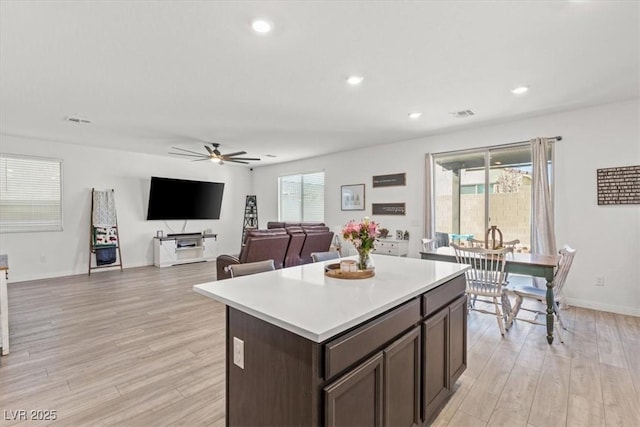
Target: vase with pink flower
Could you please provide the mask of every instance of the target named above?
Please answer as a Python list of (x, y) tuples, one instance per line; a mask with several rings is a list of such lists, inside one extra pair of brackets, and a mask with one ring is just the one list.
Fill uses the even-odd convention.
[(358, 270), (372, 270), (374, 267), (370, 254), (375, 246), (376, 238), (379, 234), (379, 224), (366, 217), (360, 222), (352, 220), (346, 224), (342, 231), (344, 240), (352, 242), (359, 255), (358, 260)]

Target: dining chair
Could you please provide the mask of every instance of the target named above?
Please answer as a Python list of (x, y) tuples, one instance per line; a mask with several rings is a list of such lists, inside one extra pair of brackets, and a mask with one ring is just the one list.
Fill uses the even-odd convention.
[[(466, 241), (473, 247), (479, 247), (484, 248), (485, 246), (485, 241), (471, 238)], [(502, 247), (509, 248), (513, 248), (515, 251), (515, 246), (519, 244), (520, 243), (520, 239), (515, 239), (510, 241), (504, 242), (502, 243)], [(491, 249), (493, 246), (493, 241), (491, 240), (488, 242), (490, 247)]]
[(325, 252), (314, 252), (310, 254), (311, 257), (313, 262), (322, 262), (340, 258), (340, 253), (337, 251), (327, 251)]
[(433, 250), (437, 249), (436, 243), (437, 243), (435, 239), (427, 238), (422, 238), (421, 241), (422, 251), (424, 252), (429, 250)]
[[(511, 311), (511, 304), (506, 293), (505, 274), (506, 255), (512, 252), (513, 248), (491, 249), (468, 247), (462, 247), (453, 243), (449, 246), (454, 247), (457, 263), (467, 264), (472, 267), (465, 272), (466, 278), (466, 292), (468, 300), (468, 309), (482, 313), (495, 315), (502, 337), (505, 333), (505, 324)], [(479, 308), (475, 304), (475, 300), (495, 305), (494, 312)]]
[(275, 266), (273, 258), (268, 260), (260, 261), (248, 263), (238, 264), (232, 264), (226, 267), (230, 273), (232, 278), (242, 276), (248, 275), (275, 270)]
[[(515, 295), (515, 302), (510, 316), (510, 320), (519, 320), (538, 325), (546, 325), (546, 323), (536, 321), (539, 315), (546, 315), (546, 287), (536, 287), (531, 277), (528, 282), (520, 283), (510, 283), (507, 290)], [(566, 244), (559, 252), (560, 258), (559, 265), (553, 279), (553, 285), (554, 303), (553, 307), (554, 323), (560, 342), (564, 342), (561, 333), (561, 329), (566, 329), (561, 317), (559, 303), (560, 297), (576, 252), (577, 251)], [(522, 306), (525, 298), (531, 300), (536, 300), (545, 306), (541, 309), (533, 309)], [(518, 317), (520, 310), (523, 310), (535, 313), (534, 318), (530, 319), (522, 317)]]

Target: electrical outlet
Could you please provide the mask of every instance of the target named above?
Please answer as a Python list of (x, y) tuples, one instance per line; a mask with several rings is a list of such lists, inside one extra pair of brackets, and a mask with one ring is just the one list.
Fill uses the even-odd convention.
[(605, 286), (605, 278), (602, 276), (597, 276), (596, 279), (595, 286)]
[(234, 336), (233, 341), (233, 363), (242, 369), (244, 369), (244, 341)]

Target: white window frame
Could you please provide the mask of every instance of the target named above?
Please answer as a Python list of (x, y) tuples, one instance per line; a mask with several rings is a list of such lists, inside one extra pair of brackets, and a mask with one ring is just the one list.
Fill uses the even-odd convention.
[[(39, 232), (56, 231), (63, 231), (64, 215), (63, 173), (64, 167), (62, 159), (33, 156), (20, 155), (7, 153), (0, 153), (0, 161), (7, 159), (14, 159), (36, 161), (51, 163), (57, 163), (59, 166), (59, 176), (58, 180), (59, 186), (59, 200), (60, 218), (59, 223), (49, 225), (39, 224), (24, 224), (20, 226), (14, 223), (6, 225), (2, 220), (2, 206), (0, 206), (0, 233), (4, 234), (11, 233)], [(0, 178), (0, 186), (5, 186), (8, 184), (6, 175)], [(0, 188), (0, 193), (4, 192), (4, 188)], [(5, 173), (9, 172), (5, 168)]]
[[(319, 170), (317, 171), (313, 171), (297, 173), (290, 173), (278, 176), (278, 221), (303, 222), (311, 221), (315, 222), (319, 221), (324, 223), (326, 191), (325, 182), (326, 175), (324, 170)], [(304, 219), (304, 176), (309, 175), (321, 174), (323, 175), (323, 201), (322, 218), (321, 220), (315, 219)], [(283, 215), (282, 208), (282, 186), (281, 188), (282, 179), (288, 177), (294, 177), (297, 176), (302, 176), (303, 187), (301, 189), (301, 202), (299, 207), (300, 211), (300, 220), (284, 220), (282, 216)]]

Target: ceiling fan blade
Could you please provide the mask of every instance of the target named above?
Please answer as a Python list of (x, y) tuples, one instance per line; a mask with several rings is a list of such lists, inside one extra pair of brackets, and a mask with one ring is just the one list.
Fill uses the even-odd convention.
[(202, 154), (196, 155), (198, 154), (193, 154), (177, 153), (173, 153), (169, 152), (168, 154), (175, 155), (193, 157), (204, 157), (209, 158), (209, 156)]
[(204, 146), (204, 147), (210, 155), (213, 155), (214, 153), (213, 151), (209, 146), (205, 145)]
[(185, 149), (178, 147), (172, 147), (172, 149), (178, 150), (189, 153), (193, 154), (204, 155), (201, 153)]
[(209, 161), (212, 159), (209, 157), (204, 158), (195, 160), (192, 160), (192, 162), (201, 161)]
[(225, 159), (225, 161), (230, 162), (246, 164), (250, 164), (249, 163), (245, 161), (241, 161), (233, 159)]
[(237, 157), (234, 157), (230, 158), (224, 158), (227, 160), (241, 160), (254, 161), (258, 161), (262, 159), (258, 158), (247, 158)]
[(246, 154), (246, 151), (238, 151), (238, 152), (223, 154), (220, 156), (225, 157), (231, 157)]

